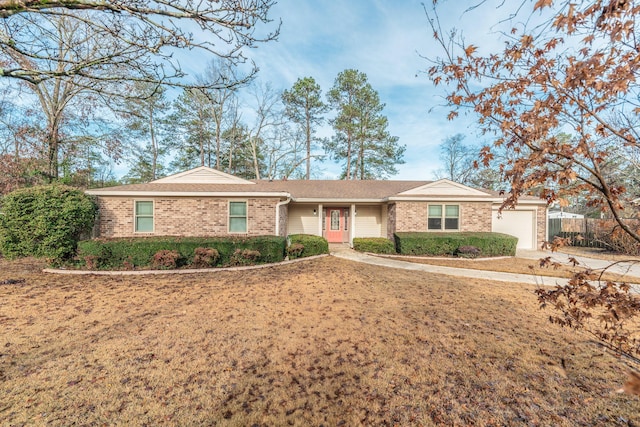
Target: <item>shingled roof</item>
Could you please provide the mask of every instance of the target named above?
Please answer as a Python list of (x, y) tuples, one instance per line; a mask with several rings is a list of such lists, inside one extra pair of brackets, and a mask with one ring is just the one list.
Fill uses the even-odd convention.
[(404, 191), (429, 183), (429, 181), (378, 181), (374, 180), (358, 181), (334, 180), (282, 180), (272, 181), (261, 180), (252, 182), (256, 185), (228, 184), (165, 183), (133, 184), (89, 190), (88, 194), (103, 195), (161, 195), (221, 195), (225, 194), (256, 195), (290, 197), (295, 200), (300, 199), (339, 199), (380, 200)]
[[(104, 196), (153, 197), (269, 197), (286, 198), (290, 197), (294, 201), (319, 202), (325, 200), (358, 202), (358, 201), (381, 202), (394, 198), (417, 198), (426, 196), (437, 197), (441, 199), (454, 198), (459, 199), (478, 198), (491, 200), (502, 199), (498, 192), (474, 189), (446, 180), (434, 181), (372, 180), (245, 180), (205, 167), (202, 167), (147, 183), (125, 185), (88, 190), (88, 194)], [(452, 194), (446, 190), (460, 190)]]

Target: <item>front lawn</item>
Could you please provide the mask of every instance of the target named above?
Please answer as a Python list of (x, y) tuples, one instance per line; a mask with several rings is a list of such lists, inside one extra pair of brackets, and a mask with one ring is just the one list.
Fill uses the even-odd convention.
[(442, 276), (357, 264), (331, 256), (294, 264), (273, 266), (257, 271), (234, 272), (218, 271), (199, 275), (114, 277), (45, 275), (38, 270), (43, 266), (33, 261), (0, 262), (0, 425), (336, 425), (595, 425), (640, 425), (640, 399), (615, 392), (627, 378), (623, 360), (611, 356), (587, 337), (547, 323), (548, 313), (539, 310), (532, 287)]

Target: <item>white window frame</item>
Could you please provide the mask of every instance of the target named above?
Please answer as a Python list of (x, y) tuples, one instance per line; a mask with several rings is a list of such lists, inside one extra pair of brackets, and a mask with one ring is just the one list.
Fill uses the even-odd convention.
[[(453, 232), (460, 231), (460, 226), (461, 210), (459, 204), (451, 203), (448, 204), (444, 203), (429, 203), (427, 206), (427, 231), (434, 232), (442, 231), (447, 232)], [(453, 229), (446, 229), (446, 206), (456, 206), (458, 210), (458, 214), (457, 218), (458, 222), (457, 224), (457, 228)], [(429, 210), (430, 206), (441, 206), (441, 214), (440, 218), (441, 222), (441, 228), (435, 229), (429, 228), (429, 218), (437, 218), (429, 215)]]
[[(134, 233), (139, 234), (149, 234), (155, 232), (155, 201), (152, 199), (135, 199), (133, 202), (133, 229)], [(138, 215), (137, 206), (138, 208), (138, 202), (150, 202), (152, 207), (152, 212), (151, 216), (152, 222), (152, 231), (141, 231), (137, 230), (137, 223), (138, 217), (147, 217), (149, 216)]]
[[(248, 234), (249, 230), (249, 224), (248, 220), (249, 216), (249, 211), (248, 200), (229, 200), (228, 203), (227, 219), (228, 225), (227, 229), (229, 234)], [(245, 231), (241, 232), (237, 231), (231, 231), (231, 203), (245, 203)], [(242, 218), (239, 216), (235, 216), (232, 218)]]

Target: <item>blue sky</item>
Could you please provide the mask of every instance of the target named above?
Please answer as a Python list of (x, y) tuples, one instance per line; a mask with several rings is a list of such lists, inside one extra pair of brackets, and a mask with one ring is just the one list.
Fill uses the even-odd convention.
[[(384, 112), (389, 120), (389, 132), (399, 138), (399, 143), (406, 145), (405, 164), (398, 166), (399, 172), (393, 179), (431, 179), (435, 170), (439, 168), (438, 147), (442, 140), (457, 133), (465, 134), (467, 143), (485, 143), (478, 136), (472, 121), (464, 118), (447, 122), (448, 108), (442, 107), (444, 88), (434, 88), (424, 72), (429, 66), (429, 62), (421, 56), (434, 57), (441, 54), (434, 41), (421, 1), (411, 0), (282, 0), (272, 8), (271, 17), (276, 20), (283, 19), (279, 41), (261, 45), (248, 53), (260, 68), (258, 80), (271, 83), (275, 89), (289, 89), (298, 77), (313, 76), (325, 93), (332, 86), (335, 78), (340, 71), (351, 68), (364, 72), (386, 106)], [(463, 28), (465, 32), (494, 44), (498, 36), (482, 32), (473, 21), (486, 17), (487, 9), (468, 14), (462, 13), (471, 2), (445, 2), (441, 17), (445, 24)], [(326, 178), (336, 177), (340, 167), (327, 159), (324, 165)], [(332, 130), (326, 126), (318, 132), (320, 136), (331, 136)], [(426, 0), (427, 8), (432, 4)]]

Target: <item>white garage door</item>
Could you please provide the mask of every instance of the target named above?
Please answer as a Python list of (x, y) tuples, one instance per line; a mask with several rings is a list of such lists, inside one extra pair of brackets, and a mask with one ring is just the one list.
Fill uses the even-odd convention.
[(492, 215), (492, 231), (511, 235), (518, 238), (517, 247), (525, 249), (536, 249), (535, 224), (535, 211), (529, 210), (503, 210), (500, 218), (497, 210), (493, 210)]

